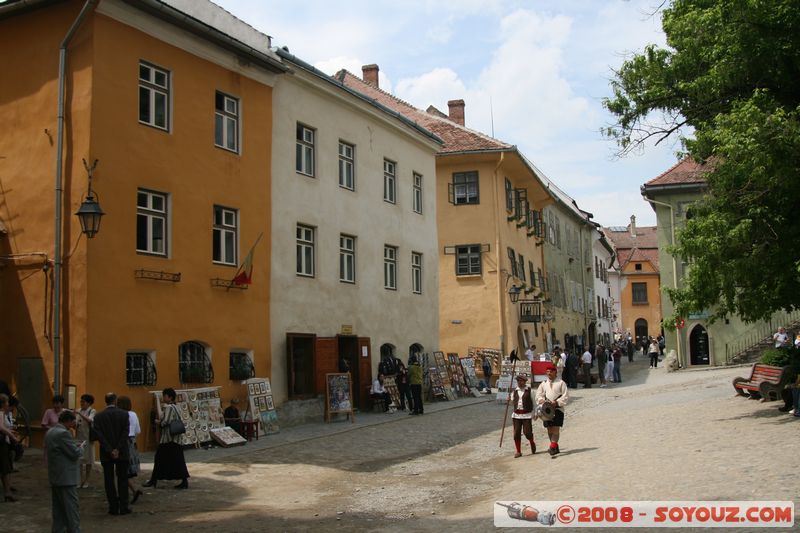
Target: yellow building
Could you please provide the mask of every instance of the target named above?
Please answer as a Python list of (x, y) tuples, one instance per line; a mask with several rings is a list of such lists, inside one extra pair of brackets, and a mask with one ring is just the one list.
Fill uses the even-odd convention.
[(657, 226), (637, 227), (633, 215), (630, 224), (626, 227), (617, 227), (605, 228), (606, 236), (615, 246), (619, 268), (620, 286), (621, 327), (623, 336), (629, 332), (637, 343), (648, 337), (656, 337), (662, 333), (661, 298)]
[[(285, 67), (269, 49), (269, 39), (209, 2), (194, 2), (179, 10), (166, 1), (10, 1), (0, 4), (0, 46), (6, 50), (0, 96), (0, 218), (7, 233), (0, 235), (0, 294), (4, 318), (0, 323), (0, 378), (8, 380), (34, 418), (40, 415), (54, 392), (92, 393), (100, 409), (104, 392), (129, 395), (143, 425), (142, 446), (153, 442), (148, 418), (153, 400), (147, 391), (210, 385), (222, 387), (222, 398), (243, 394), (240, 381), (244, 374), (269, 375), (270, 196), (272, 84)], [(83, 233), (74, 214), (87, 193), (88, 180), (84, 162), (98, 162), (90, 185), (105, 214), (98, 234), (90, 240)], [(245, 291), (228, 285), (260, 234), (263, 238), (253, 253), (252, 283)], [(63, 123), (59, 118), (59, 87), (65, 88)], [(63, 197), (57, 201), (57, 175), (63, 179)], [(59, 74), (59, 57), (65, 58), (63, 76)], [(57, 207), (64, 211), (57, 229)], [(53, 246), (61, 235), (61, 254)], [(60, 269), (61, 288), (53, 288)]]
[[(448, 115), (432, 107), (422, 111), (380, 89), (377, 65), (366, 65), (360, 78), (346, 71), (339, 72), (336, 77), (347, 86), (404, 115), (440, 137), (445, 143), (436, 158), (437, 221), (439, 245), (439, 339), (441, 351), (467, 355), (469, 346), (495, 348), (507, 355), (513, 348), (524, 352), (528, 346), (536, 345), (539, 352), (544, 350), (549, 324), (542, 323), (540, 309), (544, 272), (542, 209), (553, 201), (533, 166), (514, 146), (464, 127), (464, 100), (449, 101)], [(519, 303), (512, 303), (509, 292), (518, 292)]]

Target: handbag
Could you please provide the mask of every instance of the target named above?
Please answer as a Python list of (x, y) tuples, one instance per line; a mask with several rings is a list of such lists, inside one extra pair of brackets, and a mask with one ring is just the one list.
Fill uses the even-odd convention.
[(173, 409), (177, 417), (169, 422), (168, 428), (171, 436), (175, 436), (183, 434), (186, 432), (186, 428), (183, 422), (173, 406)]

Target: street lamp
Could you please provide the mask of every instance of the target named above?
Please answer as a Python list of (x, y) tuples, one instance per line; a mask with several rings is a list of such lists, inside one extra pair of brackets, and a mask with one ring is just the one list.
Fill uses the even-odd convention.
[(99, 230), (101, 219), (104, 214), (98, 202), (95, 200), (91, 185), (93, 173), (98, 160), (94, 161), (90, 168), (84, 159), (83, 162), (88, 174), (88, 189), (86, 197), (75, 214), (78, 216), (81, 226), (82, 232), (87, 235), (87, 238), (93, 238)]
[(520, 293), (521, 291), (520, 287), (516, 286), (517, 285), (512, 285), (512, 286), (508, 291), (509, 296), (511, 301), (511, 303), (516, 303), (519, 299)]

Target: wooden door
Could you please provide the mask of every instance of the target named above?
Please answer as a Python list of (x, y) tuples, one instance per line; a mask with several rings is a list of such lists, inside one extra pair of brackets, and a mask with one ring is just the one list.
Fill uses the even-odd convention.
[(335, 337), (318, 338), (316, 340), (315, 373), (316, 393), (320, 395), (325, 395), (326, 391), (326, 386), (325, 377), (327, 373), (338, 373), (338, 339)]
[(372, 369), (371, 346), (370, 338), (358, 337), (358, 356), (359, 362), (358, 367), (360, 387), (359, 393), (359, 405), (365, 406), (370, 404), (368, 403), (369, 395), (369, 386), (372, 382)]

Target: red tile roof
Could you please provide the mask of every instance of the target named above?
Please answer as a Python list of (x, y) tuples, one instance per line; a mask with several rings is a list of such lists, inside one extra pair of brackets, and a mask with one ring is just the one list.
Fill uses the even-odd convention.
[(652, 263), (655, 269), (659, 271), (659, 253), (657, 235), (657, 227), (653, 226), (635, 227), (636, 237), (632, 236), (630, 230), (630, 224), (621, 231), (615, 228), (602, 228), (605, 234), (607, 239), (612, 242), (617, 252), (618, 262), (621, 269), (630, 261), (639, 262), (648, 261)]
[(379, 103), (404, 115), (441, 138), (445, 143), (439, 153), (443, 154), (473, 151), (498, 151), (515, 149), (514, 145), (508, 144), (484, 134), (453, 122), (443, 113), (435, 108), (423, 111), (367, 82), (346, 70), (342, 70), (333, 76), (346, 86), (363, 94)]
[(657, 186), (678, 184), (705, 183), (704, 174), (710, 171), (709, 165), (705, 164), (700, 164), (688, 157), (680, 161), (672, 167), (663, 173), (647, 182), (644, 187), (651, 186)]

